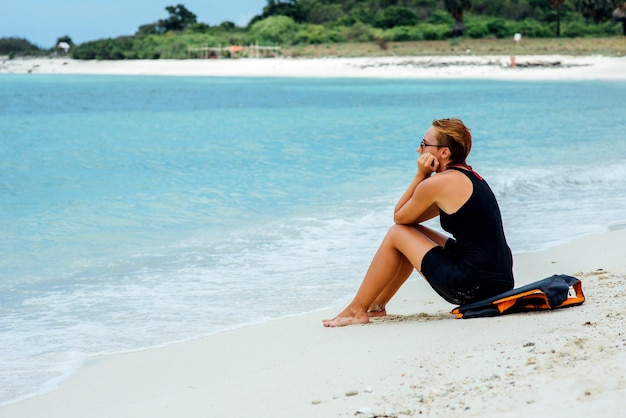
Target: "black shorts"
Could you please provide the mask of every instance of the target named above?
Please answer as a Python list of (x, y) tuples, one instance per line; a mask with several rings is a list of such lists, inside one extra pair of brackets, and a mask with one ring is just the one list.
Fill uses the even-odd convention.
[(469, 270), (460, 262), (460, 258), (456, 250), (456, 241), (450, 238), (443, 247), (438, 246), (433, 248), (426, 253), (422, 261), (421, 272), (433, 289), (447, 301), (453, 304), (462, 305), (479, 301), (509, 290), (514, 286), (505, 280), (495, 280), (487, 275)]

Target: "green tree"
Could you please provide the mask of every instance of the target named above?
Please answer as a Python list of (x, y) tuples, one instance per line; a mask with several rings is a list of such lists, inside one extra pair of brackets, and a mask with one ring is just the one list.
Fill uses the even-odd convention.
[(19, 55), (42, 51), (39, 47), (27, 40), (22, 38), (8, 37), (10, 38), (0, 38), (0, 54), (6, 54), (8, 55), (17, 54)]
[(503, 38), (511, 36), (511, 30), (508, 25), (506, 20), (502, 18), (496, 17), (497, 18), (492, 18), (487, 22), (487, 26), (489, 33), (493, 35), (497, 38)]
[(322, 4), (316, 0), (303, 4), (303, 11), (306, 17), (306, 19), (309, 23), (320, 24), (328, 23), (337, 21), (345, 16), (345, 14), (340, 4)]
[(298, 26), (291, 17), (281, 15), (276, 16), (272, 16), (254, 23), (250, 29), (250, 35), (258, 41), (279, 44), (288, 43), (294, 36), (298, 30)]
[(626, 3), (624, 3), (620, 6), (622, 7), (618, 7), (612, 12), (612, 16), (614, 20), (622, 23), (622, 31), (624, 36), (626, 36)]
[(453, 36), (458, 36), (462, 35), (465, 30), (464, 19), (464, 11), (468, 11), (471, 10), (472, 4), (472, 0), (444, 0), (444, 5), (445, 9), (449, 12), (455, 21), (452, 31)]
[(160, 20), (157, 24), (162, 28), (162, 32), (175, 31), (182, 31), (193, 24), (197, 23), (197, 16), (186, 8), (183, 4), (179, 4), (176, 6), (168, 6), (165, 8), (169, 15), (168, 19)]
[(418, 16), (408, 8), (399, 6), (390, 6), (384, 9), (383, 16), (376, 22), (376, 26), (386, 29), (392, 28), (398, 26), (414, 26), (418, 21)]
[(437, 25), (441, 24), (450, 25), (450, 26), (454, 25), (454, 20), (446, 11), (442, 10), (436, 10), (427, 18), (426, 22)]
[(368, 42), (373, 40), (374, 38), (371, 27), (368, 25), (360, 21), (358, 21), (346, 31), (346, 40), (353, 42)]
[(205, 34), (210, 32), (211, 28), (208, 24), (200, 22), (191, 25), (184, 31), (199, 34)]
[(151, 24), (147, 24), (141, 25), (136, 33), (137, 36), (143, 36), (155, 34), (160, 34), (161, 28), (158, 23), (149, 23)]
[(61, 42), (65, 42), (71, 46), (75, 45), (74, 44), (70, 36), (66, 35), (65, 35), (58, 38), (55, 45), (57, 45)]
[(556, 9), (557, 15), (556, 37), (560, 37), (561, 33), (560, 27), (561, 21), (561, 8), (566, 0), (550, 0), (550, 6), (551, 8)]
[(221, 29), (225, 31), (232, 31), (236, 29), (236, 26), (234, 22), (230, 21), (224, 21), (219, 25), (220, 29)]
[(579, 8), (584, 17), (592, 19), (594, 23), (601, 23), (612, 19), (612, 14), (615, 9), (620, 6), (620, 0), (579, 0)]
[(282, 16), (286, 16), (292, 18), (296, 22), (304, 22), (306, 19), (302, 7), (297, 0), (287, 0), (283, 1), (267, 0), (267, 5), (263, 9), (262, 18), (281, 15)]

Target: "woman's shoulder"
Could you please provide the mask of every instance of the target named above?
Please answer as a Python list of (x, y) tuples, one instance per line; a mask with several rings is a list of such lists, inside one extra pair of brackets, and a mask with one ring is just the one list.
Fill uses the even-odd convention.
[(441, 185), (445, 184), (449, 192), (454, 193), (458, 192), (459, 189), (468, 190), (473, 190), (473, 182), (470, 177), (471, 176), (471, 172), (460, 169), (448, 169), (441, 173)]
[(465, 174), (460, 171), (463, 169), (459, 169), (449, 168), (437, 174), (434, 176), (432, 176), (433, 179), (438, 177), (440, 181), (444, 182), (453, 181), (460, 179), (467, 178)]
[(441, 193), (445, 194), (450, 193), (456, 193), (460, 187), (464, 189), (472, 185), (471, 180), (463, 173), (457, 170), (448, 169), (430, 177), (428, 180), (430, 186), (436, 189)]
[(445, 171), (462, 173), (469, 177), (472, 175), (477, 179), (479, 180), (483, 180), (482, 176), (477, 172), (472, 168), (474, 167), (464, 164), (455, 164)]
[(448, 214), (452, 214), (458, 211), (472, 195), (473, 191), (473, 183), (465, 174), (456, 170), (448, 169), (432, 177), (433, 182), (432, 187), (436, 190), (435, 195), (435, 199), (439, 208)]

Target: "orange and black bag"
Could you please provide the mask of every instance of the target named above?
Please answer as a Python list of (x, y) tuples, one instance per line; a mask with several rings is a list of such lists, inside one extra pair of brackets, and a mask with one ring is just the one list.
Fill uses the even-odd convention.
[(585, 301), (581, 281), (575, 277), (566, 275), (555, 275), (509, 291), (481, 301), (456, 307), (450, 312), (458, 318), (471, 319), (469, 318), (498, 316), (503, 314), (545, 310), (580, 305)]

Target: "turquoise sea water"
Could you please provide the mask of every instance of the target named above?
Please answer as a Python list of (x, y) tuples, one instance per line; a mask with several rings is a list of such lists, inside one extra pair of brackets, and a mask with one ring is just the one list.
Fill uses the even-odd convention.
[(626, 134), (624, 127), (626, 83), (594, 82), (526, 82), (403, 80), (1, 75), (0, 80), (0, 386), (0, 405), (53, 388), (91, 356), (156, 346), (218, 332), (234, 327), (343, 303), (352, 295), (391, 220), (392, 208), (415, 172), (416, 147), (433, 118), (459, 116), (472, 128), (475, 143), (468, 162), (488, 180), (499, 199), (509, 242), (515, 253), (532, 251), (626, 224)]

